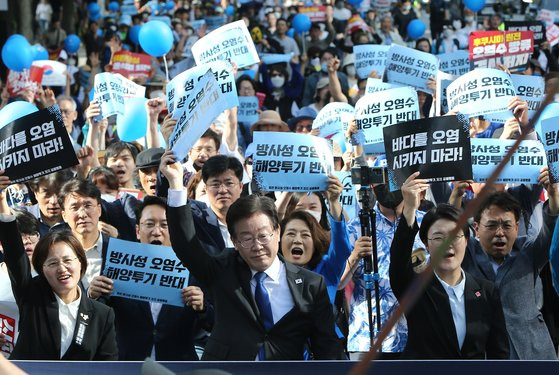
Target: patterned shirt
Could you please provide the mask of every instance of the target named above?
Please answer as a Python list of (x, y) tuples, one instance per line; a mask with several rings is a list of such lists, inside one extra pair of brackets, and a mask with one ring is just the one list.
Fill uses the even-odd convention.
[[(391, 288), (389, 280), (390, 248), (400, 217), (393, 223), (384, 216), (376, 204), (374, 209), (376, 213), (376, 229), (380, 295), (381, 309), (381, 328), (389, 317), (398, 307), (398, 302)], [(348, 348), (348, 352), (364, 352), (370, 350), (370, 344), (365, 283), (363, 279), (364, 263), (361, 258), (352, 279), (354, 286), (350, 302)], [(382, 344), (382, 351), (386, 353), (403, 352), (407, 341), (407, 323), (403, 316), (394, 327)], [(353, 245), (361, 235), (361, 228), (359, 218), (355, 218), (348, 226), (350, 241)], [(373, 287), (372, 294), (372, 309), (374, 329), (373, 333), (376, 337), (376, 303)], [(417, 235), (414, 244), (414, 250), (425, 247)], [(416, 219), (420, 224), (425, 213), (417, 210)]]

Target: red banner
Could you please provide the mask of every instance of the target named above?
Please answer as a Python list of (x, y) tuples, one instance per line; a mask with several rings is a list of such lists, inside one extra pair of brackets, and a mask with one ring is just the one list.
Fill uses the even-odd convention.
[(302, 6), (298, 8), (300, 13), (306, 14), (310, 19), (313, 22), (322, 22), (326, 21), (326, 6), (322, 5), (318, 6)]
[(43, 68), (36, 66), (31, 66), (31, 69), (26, 69), (20, 72), (9, 70), (7, 81), (7, 85), (8, 93), (12, 96), (16, 96), (26, 89), (29, 89), (35, 92), (41, 85), (42, 80), (43, 76)]
[(150, 77), (152, 72), (151, 59), (149, 55), (145, 54), (128, 52), (129, 51), (119, 51), (114, 54), (112, 62), (112, 73), (118, 73), (129, 79), (137, 77)]
[(511, 72), (524, 70), (534, 48), (534, 33), (531, 31), (476, 31), (469, 34), (469, 57), (473, 68), (481, 67), (494, 68), (499, 64), (505, 65)]

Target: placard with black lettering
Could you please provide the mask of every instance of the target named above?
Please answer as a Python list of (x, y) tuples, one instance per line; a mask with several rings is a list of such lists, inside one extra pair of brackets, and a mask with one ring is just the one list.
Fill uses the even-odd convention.
[(5, 170), (5, 175), (9, 177), (12, 183), (20, 183), (70, 167), (78, 164), (78, 160), (67, 132), (59, 109), (57, 105), (22, 117), (6, 125), (0, 129), (0, 169)]
[(435, 55), (414, 49), (393, 44), (388, 51), (386, 66), (386, 72), (387, 82), (410, 86), (432, 95), (432, 90), (426, 86), (431, 78), (435, 79), (439, 65), (439, 60)]
[(419, 178), (426, 179), (430, 182), (443, 182), (472, 179), (472, 171), (469, 130), (469, 122), (466, 116), (443, 116), (412, 121), (408, 123), (389, 126), (383, 129), (388, 169), (388, 174), (391, 190), (398, 190), (409, 176), (416, 171), (420, 171)]
[(547, 161), (549, 168), (550, 179), (553, 184), (559, 181), (559, 116), (547, 118), (541, 121), (541, 134), (543, 138), (542, 140), (545, 149)]
[(534, 34), (534, 43), (536, 46), (547, 40), (546, 35), (546, 27), (544, 22), (540, 20), (535, 21), (505, 21), (504, 24), (505, 30), (510, 31), (532, 31)]

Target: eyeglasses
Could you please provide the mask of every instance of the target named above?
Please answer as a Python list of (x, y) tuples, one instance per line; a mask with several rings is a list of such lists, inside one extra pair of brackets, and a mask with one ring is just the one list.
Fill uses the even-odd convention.
[(150, 230), (152, 230), (158, 227), (163, 230), (167, 230), (168, 229), (168, 225), (167, 222), (145, 222), (143, 223), (139, 223), (147, 229)]
[(256, 237), (248, 238), (243, 239), (239, 241), (239, 243), (243, 248), (247, 249), (254, 245), (254, 241), (263, 246), (269, 244), (274, 233), (268, 233), (266, 234), (261, 234)]
[(309, 125), (296, 125), (296, 131), (301, 131), (306, 130), (310, 132), (312, 129), (312, 124), (307, 124)]
[(89, 213), (93, 211), (97, 206), (99, 204), (88, 203), (86, 203), (82, 205), (73, 205), (69, 207), (69, 211), (73, 213), (77, 213), (78, 212), (83, 208), (85, 212)]
[(232, 181), (228, 181), (222, 182), (218, 181), (214, 181), (206, 185), (207, 187), (208, 188), (214, 191), (218, 191), (221, 187), (221, 186), (225, 186), (226, 189), (229, 190), (233, 188), (238, 184)]
[(47, 262), (43, 264), (43, 267), (51, 269), (57, 269), (61, 264), (68, 268), (72, 266), (74, 261), (78, 259), (77, 257), (72, 257), (74, 258), (66, 257), (68, 258), (63, 258), (60, 260), (52, 260)]
[(201, 153), (199, 152), (205, 151), (207, 153), (211, 153), (215, 152), (215, 148), (210, 146), (206, 147), (198, 147), (192, 148), (192, 152), (193, 151), (197, 153)]
[[(447, 241), (449, 237), (447, 236), (435, 236), (437, 237), (429, 238), (427, 239), (431, 241), (432, 241), (435, 246), (440, 246), (443, 242)], [(454, 245), (459, 243), (461, 239), (465, 237), (465, 236), (463, 233), (462, 235), (458, 235), (453, 239), (452, 244)]]
[(35, 232), (31, 234), (22, 234), (21, 237), (23, 242), (25, 243), (27, 242), (33, 244), (37, 242), (38, 242), (40, 235), (38, 232)]
[(491, 221), (486, 224), (482, 224), (483, 227), (489, 231), (497, 231), (500, 227), (504, 232), (508, 232), (510, 231), (514, 228), (514, 224), (512, 222), (508, 221)]

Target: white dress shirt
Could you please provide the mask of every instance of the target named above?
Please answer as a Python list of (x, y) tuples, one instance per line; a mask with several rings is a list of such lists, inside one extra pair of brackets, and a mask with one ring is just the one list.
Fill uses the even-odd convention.
[(93, 278), (101, 274), (102, 256), (102, 236), (100, 231), (96, 244), (90, 248), (85, 250), (87, 261), (87, 269), (84, 275), (81, 280), (86, 291), (87, 290)]
[(459, 347), (461, 350), (466, 334), (466, 327), (465, 304), (464, 298), (465, 278), (465, 274), (463, 270), (461, 270), (462, 276), (461, 280), (458, 284), (451, 286), (444, 281), (435, 273), (435, 275), (445, 290), (448, 296), (453, 319), (458, 340)]
[(60, 326), (61, 326), (61, 334), (60, 359), (65, 354), (72, 342), (76, 325), (77, 317), (82, 294), (81, 295), (81, 290), (78, 286), (78, 298), (74, 301), (68, 304), (64, 303), (54, 292), (58, 305)]

